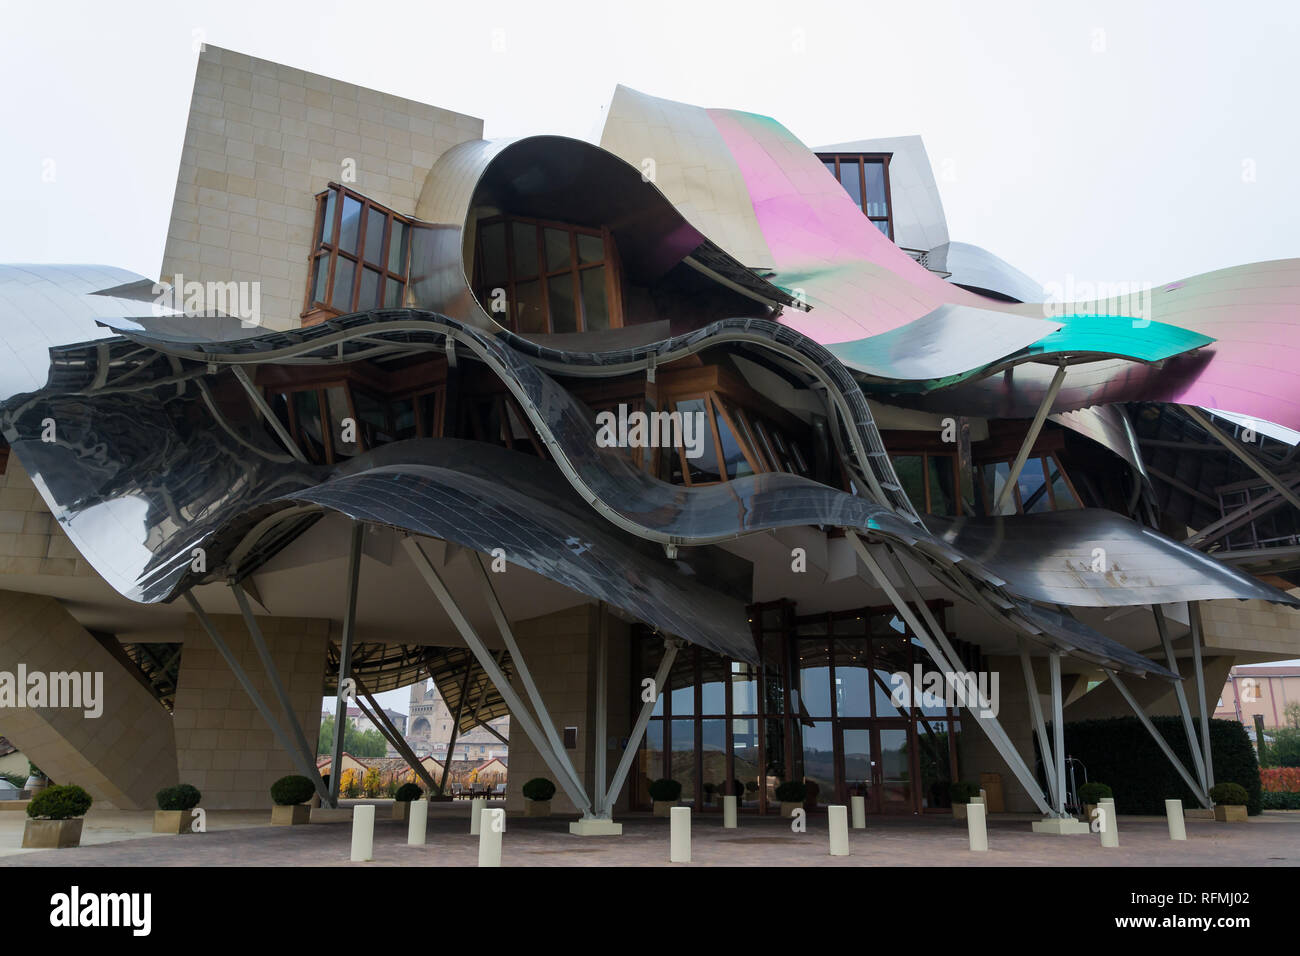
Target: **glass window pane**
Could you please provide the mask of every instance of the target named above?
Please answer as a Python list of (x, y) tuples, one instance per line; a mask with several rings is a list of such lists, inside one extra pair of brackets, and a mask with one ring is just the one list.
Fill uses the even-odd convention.
[(339, 244), (340, 248), (350, 253), (356, 254), (360, 228), (360, 219), (363, 207), (362, 203), (353, 197), (345, 196), (343, 202)]
[(547, 287), (552, 331), (557, 333), (578, 331), (577, 317), (573, 292), (573, 278), (570, 272), (547, 278)]
[(329, 255), (317, 256), (314, 262), (314, 273), (312, 299), (312, 304), (326, 302)]
[(727, 793), (726, 740), (726, 720), (722, 719), (701, 720), (701, 739), (702, 787), (712, 806), (721, 808), (723, 795)]
[(695, 715), (695, 692), (694, 653), (682, 652), (678, 656), (670, 670), (668, 681), (672, 716), (677, 717)]
[(563, 269), (568, 269), (571, 263), (570, 232), (546, 227), (544, 234), (547, 270), (552, 272)]
[(908, 743), (909, 730), (903, 728), (881, 728), (878, 733), (880, 745), (881, 781), (879, 799), (882, 809), (887, 812), (909, 809), (913, 806), (910, 754)]
[(380, 295), (382, 285), (380, 272), (369, 268), (362, 268), (361, 290), (358, 302), (358, 309), (378, 308), (381, 304)]
[(581, 279), (584, 321), (584, 329), (588, 331), (609, 329), (609, 317), (605, 291), (605, 271), (603, 266), (584, 270), (580, 273)]
[(1055, 510), (1073, 510), (1081, 507), (1069, 485), (1062, 473), (1059, 464), (1053, 456), (1047, 459), (1050, 471), (1049, 478), (1055, 500)]
[(388, 271), (405, 275), (407, 244), (409, 240), (409, 233), (406, 224), (394, 218), (391, 228), (391, 235), (387, 267)]
[(505, 239), (505, 224), (500, 221), (483, 226), (480, 230), (480, 274), (486, 290), (503, 286), (508, 279)]
[(404, 291), (404, 284), (396, 280), (388, 279), (385, 282), (385, 294), (383, 304), (385, 308), (398, 308), (402, 306)]
[(539, 271), (537, 241), (537, 228), (533, 223), (513, 222), (511, 226), (513, 241), (514, 262), (513, 267), (513, 279), (535, 277)]
[(682, 784), (681, 802), (686, 805), (695, 803), (698, 790), (695, 769), (695, 720), (671, 720), (671, 758), (670, 777)]
[(894, 469), (903, 487), (916, 510), (923, 513), (926, 509), (925, 498), (925, 477), (922, 471), (923, 459), (922, 455), (900, 455), (893, 458)]
[(308, 459), (316, 463), (325, 463), (325, 448), (321, 425), (319, 402), (317, 392), (309, 389), (292, 393), (292, 397), (297, 426), (297, 436), (301, 441)]
[(754, 473), (740, 445), (722, 413), (718, 402), (715, 397), (713, 404), (715, 411), (715, 419), (721, 444), (726, 473), (729, 478), (736, 478), (746, 476)]
[[(1010, 462), (998, 462), (982, 465), (980, 471), (986, 499), (986, 507), (991, 515), (995, 503), (1010, 475)], [(1006, 500), (998, 513), (1003, 515), (1016, 513), (1016, 503), (1013, 495)]]
[(956, 459), (952, 456), (932, 454), (928, 456), (928, 473), (930, 500), (930, 513), (937, 515), (955, 515), (955, 502), (956, 498), (955, 483), (956, 478), (955, 463)]
[(857, 161), (841, 160), (840, 165), (840, 181), (855, 203), (861, 208), (862, 202), (862, 193), (860, 179), (860, 165)]
[[(873, 671), (872, 690), (876, 717), (909, 717), (912, 700), (911, 682), (912, 678), (911, 663), (907, 641), (902, 636), (882, 639), (874, 639), (872, 643), (873, 659), (872, 663)], [(872, 618), (873, 633), (879, 633), (879, 628), (888, 626), (885, 617)]]
[(951, 759), (949, 745), (949, 722), (945, 719), (917, 722), (917, 737), (922, 791), (921, 795), (923, 808), (946, 808), (952, 806), (948, 788), (951, 781)]
[(1021, 500), (1023, 513), (1037, 513), (1051, 510), (1051, 503), (1048, 495), (1042, 458), (1030, 457), (1025, 463), (1017, 482)]
[(639, 777), (641, 781), (640, 804), (647, 807), (652, 804), (647, 788), (651, 782), (664, 776), (664, 721), (652, 718), (648, 726), (644, 745), (639, 755)]
[(681, 435), (687, 455), (686, 462), (692, 483), (707, 483), (721, 480), (716, 449), (704, 399), (690, 399), (676, 402), (676, 410), (682, 416)]
[(539, 279), (515, 284), (516, 306), (515, 331), (521, 333), (547, 333), (546, 304), (542, 297), (542, 285)]
[(332, 189), (327, 192), (325, 200), (325, 208), (321, 228), (320, 242), (332, 244), (334, 240), (334, 218), (338, 192)]
[(737, 802), (744, 807), (754, 807), (758, 805), (760, 787), (762, 780), (763, 761), (758, 744), (758, 721), (754, 719), (736, 719), (731, 721), (734, 779), (739, 782), (744, 791)]
[(823, 160), (824, 165), (832, 177), (836, 176), (835, 160)]
[(877, 161), (868, 161), (863, 164), (866, 187), (865, 193), (867, 214), (872, 217), (884, 217), (889, 216), (885, 186), (884, 163)]
[(602, 237), (598, 235), (591, 235), (579, 233), (576, 237), (580, 266), (604, 261), (604, 245)]
[(831, 717), (831, 690), (828, 651), (825, 641), (820, 640), (800, 641), (798, 645), (800, 674), (799, 672), (800, 704), (803, 713), (812, 717)]
[(373, 447), (393, 440), (387, 424), (387, 408), (383, 401), (362, 390), (354, 388), (351, 391), (358, 418), (358, 428), (367, 447)]
[(413, 399), (407, 398), (394, 400), (391, 405), (393, 417), (394, 440), (403, 440), (416, 437), (416, 427), (415, 404)]
[(881, 219), (875, 219), (870, 221), (880, 232), (888, 238), (890, 238), (890, 230), (888, 221)]
[(835, 641), (835, 691), (839, 717), (870, 717), (871, 713), (870, 671), (868, 665), (866, 642), (864, 638), (840, 638)]
[(341, 256), (337, 260), (334, 273), (334, 284), (331, 304), (333, 308), (345, 313), (352, 311), (352, 300), (357, 264), (351, 260)]
[(803, 780), (808, 786), (806, 801), (816, 806), (822, 806), (835, 801), (835, 780), (832, 723), (828, 721), (820, 721), (811, 726), (801, 726), (803, 753)]
[(701, 650), (701, 714), (726, 714), (726, 685), (730, 674), (729, 661), (710, 652)]
[(366, 218), (365, 245), (365, 261), (382, 266), (383, 262), (382, 255), (384, 238), (388, 216), (374, 207), (370, 207), (367, 211)]
[(739, 715), (758, 714), (758, 702), (757, 669), (752, 665), (740, 662), (731, 662), (732, 706), (732, 713)]

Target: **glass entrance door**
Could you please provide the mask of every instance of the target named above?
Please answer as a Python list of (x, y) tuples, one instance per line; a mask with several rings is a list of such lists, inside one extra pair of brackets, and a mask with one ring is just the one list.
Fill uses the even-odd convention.
[(873, 729), (876, 752), (879, 756), (876, 765), (876, 813), (912, 813), (916, 811), (911, 757), (912, 749), (909, 745), (911, 730), (908, 726), (878, 726)]
[(840, 720), (837, 727), (836, 744), (838, 788), (840, 800), (847, 804), (852, 796), (866, 796), (866, 811), (871, 814), (898, 813), (912, 813), (916, 811), (915, 792), (910, 741), (911, 729), (905, 724), (875, 720)]

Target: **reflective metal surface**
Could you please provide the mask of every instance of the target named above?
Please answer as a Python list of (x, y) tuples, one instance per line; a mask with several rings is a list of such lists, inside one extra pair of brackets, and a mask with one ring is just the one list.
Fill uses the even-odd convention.
[(992, 253), (976, 245), (952, 241), (929, 247), (925, 265), (932, 270), (947, 274), (947, 281), (973, 290), (1022, 302), (1041, 302), (1045, 296), (1042, 285), (1023, 272)]

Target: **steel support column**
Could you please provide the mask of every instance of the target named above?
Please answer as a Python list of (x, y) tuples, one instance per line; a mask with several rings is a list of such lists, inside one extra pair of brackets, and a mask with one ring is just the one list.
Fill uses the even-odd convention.
[(1058, 792), (1054, 753), (1047, 734), (1040, 698), (1032, 668), (1032, 664), (1028, 651), (1028, 644), (1023, 635), (1018, 635), (1018, 644), (1031, 711), (1040, 750), (1042, 754), (1045, 774), (1049, 789), (1051, 802), (1058, 807), (1063, 807), (1063, 801)]
[(385, 736), (411, 768), (427, 785), (431, 796), (436, 789), (431, 776), (398, 732), (371, 694), (358, 683), (359, 689), (370, 705), (370, 710), (358, 698), (357, 706), (381, 734)]
[[(439, 796), (444, 793), (451, 764), (453, 759), (454, 747), (457, 740), (464, 709), (467, 701), (468, 689), (472, 672), (472, 663), (467, 659), (465, 663), (466, 673), (463, 679), (456, 711), (454, 715), (447, 749), (444, 755), (444, 764), (438, 788)], [(434, 685), (436, 690), (436, 679)], [(432, 672), (430, 674), (432, 680)]]
[(298, 766), (300, 773), (312, 781), (319, 795), (325, 796), (324, 784), (314, 762), (306, 759), (297, 749), (258, 691), (245, 671), (191, 591), (186, 591), (184, 596), (191, 609), (261, 716), (265, 720), (280, 746)]
[[(1186, 694), (1182, 680), (1176, 680), (1174, 684), (1174, 690), (1193, 762), (1202, 788), (1207, 794), (1209, 788), (1200, 743), (1197, 738)], [(1167, 667), (1176, 674), (1179, 673), (1176, 657), (1168, 629), (1167, 623), (1160, 605), (1156, 604), (1152, 607), (1159, 635), (1166, 659)]]
[(655, 706), (662, 693), (671, 668), (681, 645), (680, 639), (666, 638), (664, 655), (654, 678), (654, 697), (645, 701), (629, 736), (628, 742), (605, 795), (601, 802), (608, 816), (616, 801), (642, 741)]
[(1053, 719), (1054, 755), (1055, 759), (1052, 772), (1056, 778), (1057, 810), (1064, 817), (1065, 792), (1066, 790), (1065, 775), (1064, 731), (1063, 720), (1063, 701), (1060, 652), (1054, 649), (1049, 652), (1049, 662)]
[(605, 816), (604, 797), (607, 780), (607, 718), (608, 668), (607, 611), (603, 600), (599, 605), (599, 616), (595, 660), (596, 673), (595, 685), (594, 744), (594, 780), (592, 786), (594, 801), (594, 813), (598, 816)]
[(349, 541), (348, 573), (345, 610), (340, 645), (339, 666), (336, 684), (336, 709), (332, 755), (329, 803), (333, 808), (338, 808), (340, 787), (340, 768), (345, 739), (347, 702), (344, 693), (345, 682), (350, 676), (358, 593), (362, 541), (364, 533), (364, 524), (355, 521), (352, 526)]
[(1052, 405), (1062, 386), (1067, 372), (1067, 367), (1063, 362), (1058, 368), (1039, 407), (1014, 461), (1010, 472), (994, 505), (993, 514), (998, 515), (1002, 513), (1002, 507), (1010, 495), (1013, 489), (1051, 409)]
[(1252, 455), (1248, 453), (1234, 440), (1210, 421), (1209, 417), (1198, 408), (1190, 405), (1179, 405), (1178, 407), (1216, 440), (1245, 464), (1284, 498), (1295, 508), (1300, 509), (1300, 497), (1263, 465)]
[[(403, 544), (420, 574), (504, 700), (513, 717), (536, 748), (550, 771), (556, 775), (558, 783), (586, 818), (591, 816), (591, 802), (586, 795), (579, 780), (571, 777), (567, 768), (552, 751), (545, 736), (497, 665), (495, 660), (457, 604), (437, 571), (414, 537), (403, 538)], [(522, 671), (523, 663), (519, 656), (513, 656), (517, 673)]]
[(1187, 606), (1193, 655), (1193, 664), (1200, 722), (1202, 755), (1204, 763), (1207, 793), (1215, 785), (1209, 724), (1209, 707), (1205, 692), (1203, 660), (1202, 654), (1204, 633), (1199, 602), (1187, 602)]
[(230, 366), (236, 378), (244, 389), (252, 403), (265, 419), (286, 449), (297, 461), (304, 464), (308, 463), (306, 457), (270, 407), (263, 396), (240, 365)]
[(1103, 670), (1157, 744), (1203, 807), (1208, 809), (1211, 805), (1206, 793), (1200, 789), (1196, 782), (1143, 711), (1116, 672), (1103, 668)]

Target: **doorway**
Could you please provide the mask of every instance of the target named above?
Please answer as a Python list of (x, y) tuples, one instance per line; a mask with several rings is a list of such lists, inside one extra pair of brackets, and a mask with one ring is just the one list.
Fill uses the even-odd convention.
[(837, 724), (835, 738), (837, 773), (840, 783), (839, 799), (846, 804), (851, 796), (866, 796), (866, 810), (869, 814), (914, 813), (919, 811), (913, 782), (916, 778), (913, 763), (915, 748), (911, 742), (913, 730), (909, 722), (901, 720), (841, 719)]

